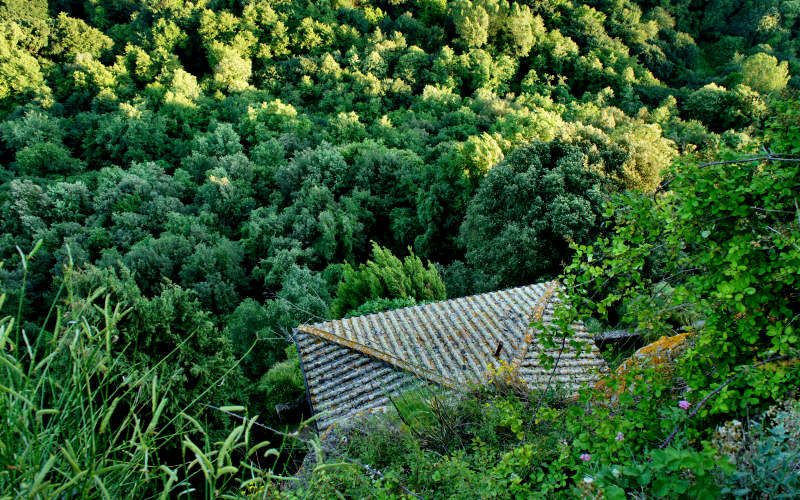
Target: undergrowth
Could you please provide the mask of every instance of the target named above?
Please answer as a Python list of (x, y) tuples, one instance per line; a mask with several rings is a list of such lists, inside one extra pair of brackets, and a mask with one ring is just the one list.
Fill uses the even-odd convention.
[[(259, 438), (257, 416), (229, 421), (224, 434), (211, 434), (199, 409), (204, 402), (203, 391), (187, 406), (174, 411), (169, 403), (180, 388), (173, 381), (178, 373), (164, 373), (162, 367), (179, 354), (181, 344), (152, 367), (135, 362), (121, 353), (119, 324), (132, 312), (129, 304), (114, 302), (102, 286), (85, 295), (76, 294), (75, 277), (78, 272), (71, 264), (65, 268), (63, 283), (49, 312), (35, 331), (20, 326), (21, 303), (16, 316), (5, 316), (0, 321), (0, 498), (44, 499), (49, 498), (235, 498), (252, 485), (276, 481), (270, 466), (280, 451)], [(219, 409), (227, 413), (247, 413), (243, 407), (227, 406)], [(21, 257), (25, 272), (37, 249)], [(6, 293), (0, 295), (0, 308), (6, 299)]]

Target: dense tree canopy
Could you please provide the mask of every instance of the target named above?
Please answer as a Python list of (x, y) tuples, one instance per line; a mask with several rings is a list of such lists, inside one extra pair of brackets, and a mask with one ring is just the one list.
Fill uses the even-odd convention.
[[(217, 327), (197, 348), (200, 353), (219, 352), (219, 363), (247, 354), (241, 365), (251, 395), (262, 390), (268, 368), (285, 358), (285, 333), (302, 321), (444, 298), (444, 281), (450, 296), (553, 277), (570, 257), (569, 242), (587, 242), (602, 231), (602, 204), (608, 194), (628, 190), (653, 193), (669, 163), (679, 154), (713, 155), (722, 149), (751, 152), (769, 110), (780, 106), (780, 92), (798, 88), (800, 12), (795, 1), (555, 1), (445, 0), (341, 2), (86, 0), (0, 0), (0, 263), (0, 284), (14, 298), (23, 280), (17, 249), (43, 244), (29, 267), (27, 318), (43, 317), (68, 260), (97, 280), (124, 284), (146, 316), (175, 302), (180, 318), (198, 314)], [(180, 335), (141, 325), (155, 337), (140, 344), (166, 350)], [(355, 285), (368, 271), (384, 287)], [(393, 288), (397, 271), (412, 280), (412, 287)], [(201, 378), (206, 361), (186, 355)], [(273, 379), (292, 379), (296, 374), (285, 367)]]
[(492, 277), (494, 287), (521, 285), (557, 275), (572, 242), (589, 242), (598, 234), (602, 221), (602, 203), (606, 200), (609, 182), (603, 179), (604, 170), (600, 159), (583, 151), (578, 147), (557, 142), (547, 143), (535, 142), (516, 150), (491, 171), (470, 202), (461, 231), (461, 238), (465, 246), (467, 263)]

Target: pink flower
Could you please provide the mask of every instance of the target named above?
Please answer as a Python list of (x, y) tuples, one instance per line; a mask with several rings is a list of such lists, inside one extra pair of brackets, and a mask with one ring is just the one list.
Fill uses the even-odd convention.
[(686, 400), (681, 400), (678, 404), (678, 406), (682, 409), (686, 410), (687, 409), (691, 406), (691, 403)]
[(586, 462), (590, 461), (591, 457), (591, 455), (587, 453), (583, 453), (585, 454), (580, 455), (580, 459), (585, 462)]
[(624, 435), (622, 432), (618, 432), (617, 436), (615, 438), (616, 441), (623, 441), (624, 439)]

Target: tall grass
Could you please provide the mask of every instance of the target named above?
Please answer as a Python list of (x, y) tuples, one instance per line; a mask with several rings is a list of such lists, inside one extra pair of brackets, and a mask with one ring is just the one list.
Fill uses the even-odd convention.
[[(15, 315), (0, 318), (0, 499), (37, 498), (235, 498), (275, 478), (264, 460), (279, 453), (266, 442), (253, 443), (256, 417), (234, 421), (226, 439), (214, 440), (191, 406), (167, 415), (170, 391), (179, 390), (157, 373), (160, 361), (154, 366), (135, 366), (114, 349), (119, 322), (131, 312), (125, 304), (113, 303), (100, 287), (83, 296), (76, 296), (71, 281), (74, 270), (71, 263), (65, 270), (65, 278), (47, 317), (42, 318), (37, 332), (21, 328), (24, 288)], [(25, 275), (36, 250), (20, 258)], [(223, 407), (224, 411), (246, 412), (242, 407)], [(4, 310), (6, 294), (0, 295), (0, 311)]]

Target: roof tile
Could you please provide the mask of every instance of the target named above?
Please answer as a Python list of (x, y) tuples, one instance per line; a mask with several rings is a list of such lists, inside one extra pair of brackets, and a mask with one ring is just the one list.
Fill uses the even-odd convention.
[(516, 367), (531, 389), (544, 387), (550, 379), (574, 389), (581, 384), (595, 380), (600, 372), (608, 369), (582, 323), (573, 324), (576, 339), (588, 341), (590, 348), (580, 356), (568, 343), (560, 357), (554, 373), (539, 364), (539, 355), (543, 352), (557, 356), (561, 349), (542, 349), (537, 340), (537, 332), (529, 325), (536, 320), (551, 321), (555, 306), (556, 282), (549, 282), (356, 317), (298, 326), (296, 336), (314, 410), (319, 416), (320, 428), (339, 420), (388, 404), (388, 396), (422, 383), (432, 382), (450, 387), (484, 382), (489, 366), (498, 363), (494, 354), (502, 342), (498, 358)]

